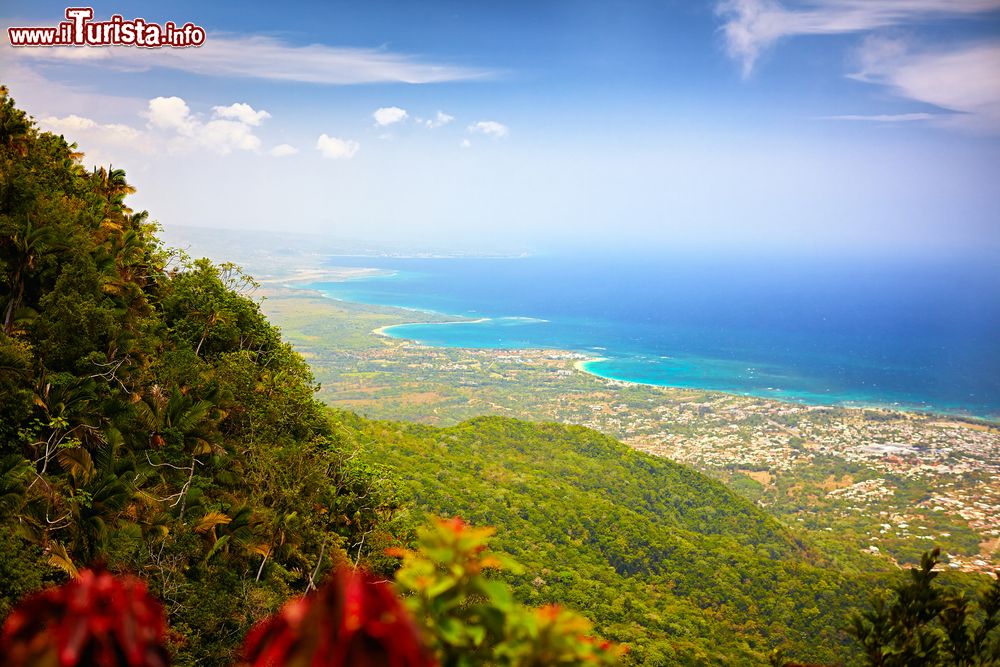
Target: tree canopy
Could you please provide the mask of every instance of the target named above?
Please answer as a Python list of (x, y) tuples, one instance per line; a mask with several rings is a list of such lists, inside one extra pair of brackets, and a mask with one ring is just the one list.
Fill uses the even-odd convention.
[(113, 570), (137, 572), (166, 605), (178, 664), (224, 663), (248, 626), (352, 553), (357, 559), (382, 550), (396, 502), (391, 488), (358, 459), (313, 396), (316, 387), (308, 368), (263, 315), (252, 295), (255, 283), (232, 265), (218, 266), (163, 248), (145, 211), (133, 211), (124, 200), (134, 190), (120, 168), (84, 169), (75, 145), (60, 136), (39, 131), (4, 90), (0, 95), (0, 425), (0, 615), (26, 592), (75, 573), (82, 565), (100, 561)]
[[(261, 312), (253, 279), (231, 264), (218, 265), (163, 247), (146, 211), (133, 211), (125, 200), (134, 190), (120, 168), (85, 169), (74, 143), (40, 130), (0, 87), (0, 620), (27, 594), (79, 577), (85, 566), (139, 576), (162, 606), (169, 628), (163, 639), (175, 665), (227, 665), (248, 630), (296, 595), (316, 590), (326, 574), (360, 565), (388, 581), (392, 576), (443, 665), (558, 664), (618, 660), (624, 651), (590, 638), (590, 617), (597, 632), (631, 648), (624, 660), (639, 664), (760, 664), (774, 648), (811, 660), (907, 664), (979, 664), (994, 651), (998, 593), (989, 593), (979, 605), (929, 586), (934, 574), (927, 565), (868, 614), (851, 618), (870, 589), (885, 588), (888, 578), (828, 557), (753, 504), (689, 468), (640, 453), (589, 429), (482, 417), (446, 429), (372, 421), (321, 406), (310, 369)], [(462, 516), (464, 521), (428, 523), (431, 515)], [(487, 551), (488, 526), (496, 527), (495, 552)], [(507, 564), (497, 576), (482, 573)]]

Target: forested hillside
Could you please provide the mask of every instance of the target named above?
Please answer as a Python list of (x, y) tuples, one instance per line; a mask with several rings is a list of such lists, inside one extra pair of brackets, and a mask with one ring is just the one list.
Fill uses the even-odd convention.
[[(372, 421), (321, 406), (309, 368), (259, 311), (253, 280), (233, 266), (192, 259), (162, 246), (146, 213), (130, 210), (125, 199), (133, 190), (120, 169), (84, 169), (74, 144), (38, 129), (0, 88), (0, 621), (25, 594), (74, 578), (84, 566), (98, 566), (85, 579), (101, 580), (100, 568), (139, 576), (167, 612), (169, 653), (176, 665), (229, 665), (247, 630), (295, 595), (311, 591), (338, 565), (363, 565), (388, 581), (398, 568), (396, 594), (402, 594), (443, 664), (518, 664), (545, 664), (538, 647), (559, 639), (560, 655), (617, 661), (620, 649), (590, 637), (587, 623), (558, 607), (523, 610), (500, 584), (484, 575), (507, 560), (486, 550), (487, 526), (496, 526), (495, 547), (519, 561), (504, 571), (518, 599), (536, 607), (553, 602), (591, 617), (599, 633), (630, 646), (626, 661), (637, 664), (761, 664), (776, 647), (802, 659), (846, 663), (861, 655), (846, 635), (851, 613), (890, 578), (827, 558), (758, 508), (689, 468), (643, 454), (586, 428), (481, 417), (447, 429)], [(434, 514), (464, 517), (419, 530)]]
[(525, 573), (514, 581), (519, 596), (534, 603), (567, 602), (595, 621), (600, 632), (632, 646), (635, 659), (653, 664), (696, 664), (705, 660), (729, 664), (760, 664), (772, 648), (786, 647), (797, 657), (833, 662), (853, 653), (846, 630), (850, 607), (862, 604), (873, 579), (830, 561), (806, 547), (776, 521), (714, 481), (690, 469), (634, 450), (588, 429), (551, 424), (533, 424), (502, 418), (480, 418), (446, 429), (364, 421), (345, 412), (338, 417), (358, 430), (365, 452), (395, 469), (414, 507), (433, 514), (460, 515), (474, 524), (498, 526), (496, 543), (526, 566)]
[(167, 607), (178, 664), (227, 664), (247, 628), (350, 552), (354, 558), (382, 553), (386, 522), (393, 509), (392, 492), (355, 457), (315, 399), (310, 370), (267, 321), (248, 295), (254, 283), (233, 267), (193, 261), (161, 247), (145, 212), (131, 211), (124, 199), (133, 190), (119, 169), (84, 170), (75, 147), (59, 136), (39, 132), (4, 91), (0, 103), (0, 483), (0, 617), (25, 593), (69, 576), (85, 564), (103, 560), (111, 570), (138, 573)]

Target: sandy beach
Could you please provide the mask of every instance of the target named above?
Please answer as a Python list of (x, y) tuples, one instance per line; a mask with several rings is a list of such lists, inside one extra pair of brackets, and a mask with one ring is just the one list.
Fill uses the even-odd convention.
[(593, 357), (591, 358), (581, 359), (574, 362), (573, 367), (578, 371), (592, 375), (596, 375), (588, 370), (586, 367), (587, 364), (597, 362), (606, 361), (607, 357)]
[(475, 320), (462, 320), (439, 322), (408, 322), (397, 324), (382, 326), (372, 330), (372, 333), (379, 336), (392, 337), (386, 330), (392, 328), (404, 326), (427, 324), (440, 325), (467, 324), (477, 324), (490, 321), (491, 318), (480, 318)]
[(370, 268), (340, 267), (300, 269), (286, 276), (264, 278), (259, 281), (263, 284), (280, 284), (287, 285), (325, 281), (330, 282), (341, 282), (349, 280), (368, 278), (381, 275), (386, 276), (391, 275), (395, 272), (382, 269)]

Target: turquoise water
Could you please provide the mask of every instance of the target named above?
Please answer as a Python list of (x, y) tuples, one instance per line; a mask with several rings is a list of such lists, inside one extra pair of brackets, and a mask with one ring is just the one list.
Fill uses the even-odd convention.
[(467, 321), (447, 323), (420, 323), (420, 313), (414, 313), (415, 323), (387, 328), (386, 334), (435, 346), (478, 348), (554, 348), (581, 351), (603, 360), (586, 363), (586, 371), (606, 378), (657, 385), (709, 389), (817, 404), (879, 405), (998, 418), (1000, 411), (1000, 281), (992, 265), (909, 264), (893, 266), (882, 263), (777, 265), (747, 261), (719, 263), (688, 261), (532, 258), (511, 260), (462, 259), (335, 258), (332, 265), (373, 267), (395, 271), (393, 276), (311, 285), (333, 298), (449, 314)]

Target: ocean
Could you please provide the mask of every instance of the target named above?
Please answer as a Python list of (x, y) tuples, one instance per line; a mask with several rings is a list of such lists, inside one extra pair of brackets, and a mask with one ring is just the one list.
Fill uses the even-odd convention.
[(386, 269), (392, 274), (356, 280), (308, 285), (332, 298), (446, 314), (467, 319), (460, 323), (421, 323), (421, 312), (413, 312), (414, 323), (387, 328), (387, 334), (433, 346), (480, 348), (554, 348), (584, 352), (598, 359), (584, 365), (589, 373), (621, 381), (721, 391), (815, 404), (880, 406), (1000, 419), (1000, 273), (993, 265), (940, 261), (907, 262), (867, 261), (853, 262), (673, 259), (528, 257), (518, 259), (333, 257), (329, 265)]

